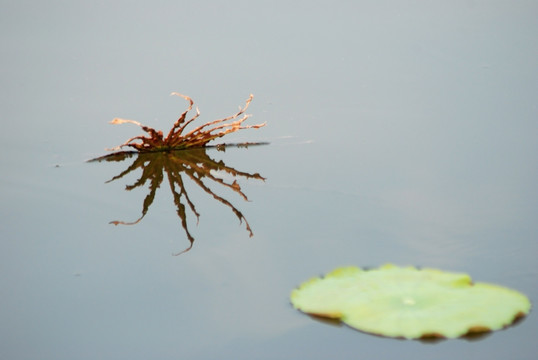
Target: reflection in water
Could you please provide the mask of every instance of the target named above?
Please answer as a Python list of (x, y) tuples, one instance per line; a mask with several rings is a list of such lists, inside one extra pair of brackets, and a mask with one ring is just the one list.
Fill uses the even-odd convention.
[[(106, 182), (108, 183), (120, 179), (137, 169), (142, 169), (142, 175), (134, 184), (125, 186), (128, 191), (142, 186), (149, 182), (149, 192), (143, 202), (142, 215), (136, 220), (131, 222), (119, 221), (111, 221), (110, 223), (116, 225), (131, 225), (136, 224), (144, 218), (154, 200), (157, 190), (163, 181), (166, 173), (167, 178), (182, 226), (191, 245), (184, 250), (173, 255), (179, 255), (191, 249), (195, 239), (188, 230), (187, 221), (187, 206), (196, 217), (198, 222), (200, 215), (197, 211), (184, 186), (184, 177), (189, 178), (197, 185), (219, 202), (230, 208), (240, 221), (245, 223), (246, 229), (251, 238), (253, 233), (245, 217), (234, 205), (224, 198), (218, 195), (208, 187), (208, 183), (214, 182), (232, 190), (248, 202), (248, 199), (237, 182), (236, 178), (241, 177), (248, 179), (266, 180), (257, 173), (253, 174), (239, 171), (227, 166), (221, 161), (217, 162), (208, 156), (204, 147), (196, 149), (165, 152), (142, 153), (130, 152), (120, 152), (94, 159), (89, 161), (98, 161), (121, 162), (134, 156), (134, 161), (121, 173)], [(221, 178), (216, 176), (216, 171), (223, 172), (234, 177), (233, 182), (228, 182)]]

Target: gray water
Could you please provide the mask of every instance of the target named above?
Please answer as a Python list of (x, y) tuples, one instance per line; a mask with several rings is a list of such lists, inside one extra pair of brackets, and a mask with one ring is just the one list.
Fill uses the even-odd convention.
[[(386, 263), (419, 265), (469, 273), (475, 281), (491, 282), (517, 289), (537, 303), (538, 169), (538, 41), (538, 1), (377, 2), (209, 2), (155, 1), (149, 2), (3, 1), (0, 16), (2, 67), (0, 183), (0, 359), (9, 359), (386, 359), (390, 358), (437, 359), (535, 359), (538, 323), (534, 312), (513, 327), (473, 340), (460, 339), (428, 343), (382, 338), (314, 320), (292, 309), (288, 293), (303, 281), (343, 265), (376, 266)], [(135, 222), (142, 214), (150, 183), (125, 191), (143, 175), (141, 167), (122, 178), (106, 182), (127, 169), (136, 157), (119, 161), (85, 162), (141, 132), (136, 126), (107, 124), (114, 117), (133, 119), (166, 131), (187, 105), (182, 99), (168, 96), (173, 90), (190, 95), (201, 109), (200, 122), (233, 114), (252, 92), (249, 124), (268, 122), (265, 128), (238, 132), (222, 139), (227, 142), (270, 142), (246, 148), (207, 149), (202, 155), (239, 172), (213, 171), (208, 173), (230, 185), (236, 180), (248, 202), (235, 190), (205, 175), (208, 193), (183, 172), (179, 175), (200, 219), (186, 205), (186, 223), (194, 241), (189, 252), (173, 256), (190, 246), (163, 166), (157, 166), (164, 178), (144, 216), (136, 225), (112, 225), (111, 221)], [(258, 174), (266, 180), (242, 176), (238, 173)], [(241, 223), (231, 207), (245, 216)]]

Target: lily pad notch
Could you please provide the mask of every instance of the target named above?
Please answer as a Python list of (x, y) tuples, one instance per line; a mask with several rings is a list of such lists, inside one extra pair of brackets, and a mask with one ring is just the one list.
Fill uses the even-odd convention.
[(523, 293), (501, 286), (487, 283), (473, 283), (469, 274), (449, 272), (429, 268), (403, 267), (387, 264), (378, 268), (366, 270), (355, 267), (344, 267), (335, 269), (321, 278), (311, 278), (292, 291), (290, 299), (294, 308), (311, 315), (339, 320), (351, 327), (364, 332), (389, 337), (411, 339), (438, 338), (455, 338), (503, 329), (529, 313), (531, 308), (531, 302)]

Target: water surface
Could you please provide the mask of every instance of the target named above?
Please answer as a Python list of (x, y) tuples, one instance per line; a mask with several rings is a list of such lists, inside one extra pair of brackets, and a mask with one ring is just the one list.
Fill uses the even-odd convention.
[[(13, 359), (206, 359), (223, 358), (246, 359), (448, 358), (532, 359), (538, 350), (535, 339), (538, 327), (534, 312), (516, 326), (475, 340), (454, 340), (431, 343), (386, 339), (314, 320), (292, 309), (288, 299), (290, 291), (304, 280), (343, 265), (377, 266), (390, 261), (467, 272), (477, 281), (494, 282), (522, 291), (535, 303), (538, 298), (537, 279), (538, 152), (536, 95), (538, 90), (537, 2), (456, 2), (437, 4), (278, 2), (187, 3), (163, 1), (140, 6), (128, 2), (58, 3), (6, 3), (1, 15), (2, 65), (2, 109), (0, 201), (1, 262), (0, 358)], [(144, 201), (151, 192), (150, 181), (129, 191), (125, 190), (142, 176), (143, 167), (107, 184), (135, 160), (86, 162), (140, 132), (137, 127), (107, 125), (113, 117), (133, 118), (166, 131), (185, 108), (183, 100), (167, 96), (172, 90), (188, 94), (198, 103), (202, 122), (230, 115), (254, 92), (250, 123), (268, 122), (268, 127), (231, 134), (227, 142), (266, 141), (271, 144), (246, 148), (207, 149), (202, 156), (245, 174), (259, 174), (264, 180), (214, 169), (208, 173), (228, 184), (236, 183), (248, 200), (232, 188), (203, 176), (213, 195), (183, 173), (184, 187), (200, 218), (183, 202), (193, 246), (188, 252), (173, 256), (190, 246), (163, 164), (162, 179), (142, 220), (133, 225), (113, 225), (111, 221), (135, 222), (143, 213)], [(245, 217), (240, 222), (235, 210), (212, 195), (224, 199)]]

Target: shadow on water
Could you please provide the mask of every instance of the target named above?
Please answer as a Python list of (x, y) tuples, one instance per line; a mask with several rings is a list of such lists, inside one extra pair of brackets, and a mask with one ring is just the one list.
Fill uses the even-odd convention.
[[(347, 326), (338, 318), (332, 318), (311, 314), (307, 314), (311, 319), (325, 325), (336, 327), (348, 327), (350, 330), (355, 331), (372, 336), (380, 338), (401, 341), (410, 341), (402, 337), (398, 337), (394, 338), (372, 333), (366, 332)], [(460, 337), (460, 339), (472, 342), (482, 340), (492, 335), (493, 331), (485, 330), (481, 331), (472, 331)], [(449, 340), (442, 336), (433, 335), (431, 336), (427, 335), (414, 340), (426, 345), (431, 345), (440, 343)], [(520, 321), (523, 318), (518, 318), (511, 326)]]
[[(138, 169), (142, 171), (140, 178), (135, 183), (126, 186), (127, 192), (149, 183), (149, 192), (143, 200), (142, 215), (134, 221), (111, 221), (110, 224), (119, 225), (133, 225), (138, 223), (144, 218), (153, 202), (158, 189), (166, 176), (177, 210), (177, 214), (190, 244), (186, 249), (172, 255), (177, 256), (190, 250), (195, 240), (188, 228), (187, 221), (188, 208), (196, 217), (198, 223), (200, 215), (197, 211), (186, 190), (184, 180), (189, 179), (219, 202), (227, 206), (236, 215), (240, 222), (244, 223), (249, 236), (253, 236), (252, 230), (244, 215), (230, 202), (211, 189), (208, 184), (216, 183), (223, 187), (230, 189), (247, 201), (248, 199), (237, 182), (237, 178), (264, 180), (266, 179), (257, 173), (252, 174), (240, 171), (225, 165), (223, 161), (215, 161), (207, 155), (205, 147), (196, 149), (140, 153), (136, 152), (118, 152), (90, 160), (88, 162), (122, 162), (128, 159), (135, 158), (124, 171), (105, 182), (109, 183), (120, 179)], [(215, 172), (224, 172), (229, 176), (233, 177), (233, 181), (227, 181), (217, 176)], [(266, 143), (235, 144), (233, 146), (246, 147), (254, 145), (262, 145)], [(228, 145), (218, 145), (216, 150), (223, 151)]]

